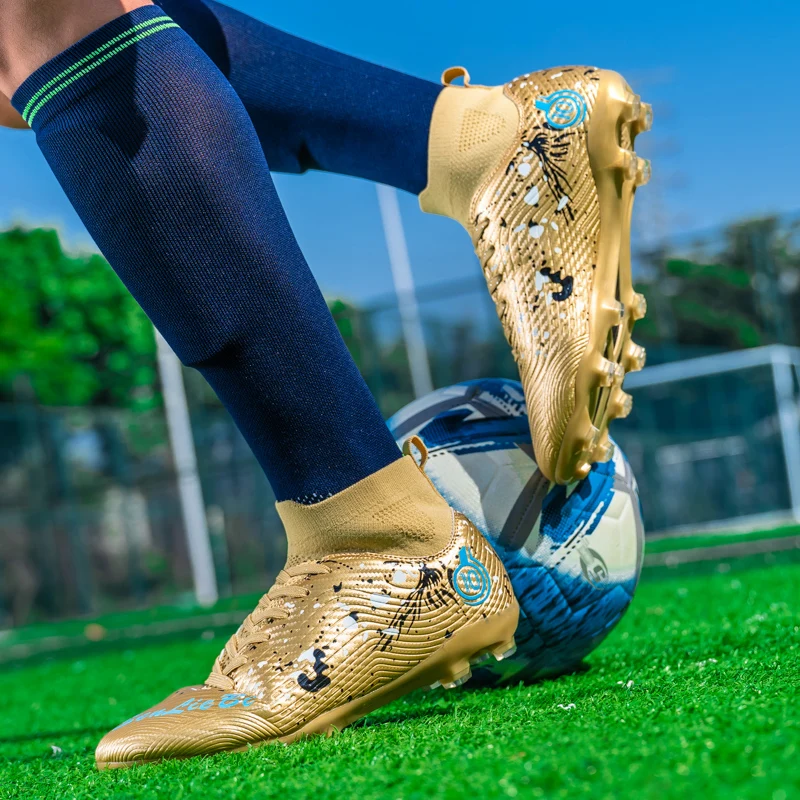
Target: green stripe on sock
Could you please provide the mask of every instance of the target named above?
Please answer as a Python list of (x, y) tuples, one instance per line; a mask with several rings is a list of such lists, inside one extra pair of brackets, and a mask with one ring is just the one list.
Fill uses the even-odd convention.
[(34, 119), (43, 106), (52, 98), (71, 84), (120, 52), (139, 41), (157, 32), (171, 28), (181, 28), (175, 22), (169, 23), (149, 28), (128, 39), (114, 49), (90, 63), (81, 70), (60, 84), (41, 99), (31, 112), (29, 117), (26, 121), (31, 126)]
[(169, 16), (160, 16), (134, 26), (113, 38), (75, 63), (45, 84), (31, 97), (22, 114), (23, 118), (30, 124), (28, 113), (39, 98), (49, 89), (90, 61), (99, 56), (125, 38), (139, 31), (160, 23), (173, 22)]

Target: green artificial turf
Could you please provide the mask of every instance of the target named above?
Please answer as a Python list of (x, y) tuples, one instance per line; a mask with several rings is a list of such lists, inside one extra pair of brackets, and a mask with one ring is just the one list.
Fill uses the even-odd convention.
[(0, 675), (0, 798), (200, 798), (393, 799), (438, 798), (675, 798), (787, 800), (800, 796), (800, 736), (797, 701), (800, 661), (799, 565), (778, 564), (740, 572), (684, 576), (679, 571), (668, 580), (643, 580), (630, 613), (590, 659), (590, 671), (534, 685), (498, 690), (458, 690), (415, 695), (384, 708), (336, 737), (260, 748), (249, 752), (99, 773), (94, 770), (93, 747), (105, 730), (154, 703), (178, 686), (201, 681), (222, 644), (221, 639), (142, 644), (136, 648), (5, 669)]
[(653, 540), (648, 540), (646, 546), (646, 554), (651, 554), (683, 550), (716, 547), (717, 546), (769, 539), (777, 539), (800, 536), (800, 526), (794, 524), (763, 530), (759, 530), (735, 532), (720, 532), (697, 534), (686, 536), (667, 536)]

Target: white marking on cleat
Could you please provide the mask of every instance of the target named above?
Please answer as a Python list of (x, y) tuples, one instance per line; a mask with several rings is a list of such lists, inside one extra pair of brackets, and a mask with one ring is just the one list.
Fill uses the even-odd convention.
[(538, 187), (534, 185), (527, 194), (523, 198), (524, 202), (529, 205), (534, 205), (538, 203), (540, 198)]

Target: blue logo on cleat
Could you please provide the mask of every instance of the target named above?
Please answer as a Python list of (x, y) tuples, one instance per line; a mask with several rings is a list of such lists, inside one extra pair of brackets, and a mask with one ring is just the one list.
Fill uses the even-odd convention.
[(490, 594), (492, 582), (488, 571), (484, 565), (472, 556), (471, 549), (467, 547), (462, 547), (459, 554), (460, 563), (452, 577), (452, 581), (454, 588), (467, 605), (474, 606), (483, 604)]
[(544, 111), (547, 122), (555, 129), (564, 129), (579, 125), (584, 119), (586, 115), (586, 104), (583, 98), (578, 92), (571, 90), (559, 90), (545, 97), (538, 98), (535, 103), (536, 108)]

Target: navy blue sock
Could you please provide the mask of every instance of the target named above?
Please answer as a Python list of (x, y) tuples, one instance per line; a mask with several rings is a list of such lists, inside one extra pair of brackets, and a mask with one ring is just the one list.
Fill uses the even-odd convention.
[(434, 105), (442, 86), (366, 62), (297, 38), (211, 0), (162, 0), (161, 6), (193, 37), (231, 82), (252, 119), (272, 171), (294, 173), (317, 169), (369, 179), (419, 194), (427, 183), (428, 134)]
[(401, 456), (374, 401), (348, 353), (288, 225), (252, 124), (235, 91), (192, 39), (157, 7), (148, 5), (112, 21), (37, 70), (17, 91), (12, 102), (34, 129), (41, 150), (100, 249), (184, 363), (199, 368), (228, 409), (265, 470), (278, 498), (313, 502), (342, 490)]

